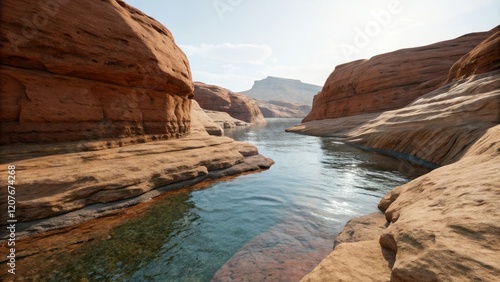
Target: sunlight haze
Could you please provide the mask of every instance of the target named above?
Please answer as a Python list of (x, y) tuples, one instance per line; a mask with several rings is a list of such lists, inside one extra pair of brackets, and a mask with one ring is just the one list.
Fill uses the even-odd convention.
[(498, 25), (500, 17), (500, 1), (493, 0), (466, 1), (462, 0), (430, 1), (387, 0), (383, 1), (336, 1), (316, 0), (312, 1), (286, 0), (195, 0), (191, 1), (153, 0), (148, 1), (126, 0), (129, 4), (141, 10), (162, 23), (172, 32), (177, 43), (188, 57), (193, 75), (193, 80), (222, 86), (237, 92), (250, 89), (254, 81), (270, 76), (298, 79), (308, 83), (322, 85), (336, 65), (403, 48), (415, 47), (453, 38), (472, 32), (489, 30)]

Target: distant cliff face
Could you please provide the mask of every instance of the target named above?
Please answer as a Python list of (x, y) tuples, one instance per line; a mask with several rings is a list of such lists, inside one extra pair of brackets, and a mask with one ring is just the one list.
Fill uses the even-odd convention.
[(33, 142), (55, 142), (124, 137), (149, 136), (155, 139), (179, 138), (190, 133), (190, 97), (193, 91), (190, 68), (185, 55), (176, 45), (170, 32), (158, 22), (120, 0), (35, 2), (24, 0), (2, 0), (0, 39), (1, 82), (0, 89), (1, 104), (0, 119), (2, 123), (0, 143)]
[(224, 112), (237, 119), (250, 123), (262, 124), (267, 122), (266, 121), (260, 110), (254, 102), (250, 98), (221, 87), (213, 85), (209, 85), (199, 82), (194, 82), (195, 89), (194, 94), (194, 98), (203, 109)]
[(307, 105), (311, 105), (313, 97), (321, 90), (321, 86), (304, 83), (299, 80), (271, 77), (270, 76), (262, 80), (255, 81), (253, 87), (249, 90), (242, 92), (244, 94), (255, 99), (267, 102), (272, 101), (277, 101), (291, 103), (298, 103)]
[(313, 107), (309, 115), (305, 118), (304, 122), (316, 120), (342, 117), (379, 112), (401, 108), (407, 105), (420, 96), (440, 87), (447, 79), (449, 69), (463, 56), (492, 34), (492, 32), (484, 32), (465, 35), (455, 39), (421, 47), (400, 50), (376, 56), (368, 60), (360, 60), (338, 66), (329, 77), (320, 93), (314, 97)]

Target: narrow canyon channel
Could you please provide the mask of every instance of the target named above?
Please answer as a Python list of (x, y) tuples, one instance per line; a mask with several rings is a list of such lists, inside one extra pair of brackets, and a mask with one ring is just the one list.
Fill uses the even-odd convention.
[[(262, 154), (273, 159), (276, 163), (271, 169), (260, 173), (249, 174), (212, 183), (203, 187), (172, 192), (151, 201), (136, 214), (125, 213), (113, 217), (113, 225), (102, 219), (101, 231), (111, 228), (100, 235), (93, 235), (91, 240), (81, 240), (67, 248), (54, 247), (50, 252), (42, 252), (25, 259), (26, 265), (45, 265), (44, 269), (39, 269), (31, 274), (48, 281), (298, 281), (331, 252), (334, 238), (349, 219), (377, 211), (377, 203), (387, 191), (428, 171), (396, 159), (369, 152), (362, 151), (331, 138), (323, 138), (286, 133), (285, 129), (300, 122), (300, 119), (269, 119), (267, 126), (255, 126), (226, 130), (226, 135), (238, 140), (255, 144)], [(79, 233), (96, 232), (77, 226), (82, 229)], [(67, 240), (73, 236), (68, 232)]]

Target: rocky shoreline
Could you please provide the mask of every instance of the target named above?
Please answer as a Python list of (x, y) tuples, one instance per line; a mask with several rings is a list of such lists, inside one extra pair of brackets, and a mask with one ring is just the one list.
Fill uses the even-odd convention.
[[(18, 167), (17, 174), (21, 179), (17, 188), (18, 208), (16, 218), (23, 223), (17, 224), (17, 234), (18, 238), (30, 236), (50, 230), (75, 225), (94, 218), (120, 212), (124, 208), (146, 201), (165, 192), (185, 188), (204, 181), (269, 168), (274, 162), (260, 155), (254, 146), (224, 137), (200, 136), (168, 141), (159, 141), (94, 151), (83, 151), (71, 153), (33, 157), (29, 155), (16, 154), (15, 158), (9, 156), (7, 152), (1, 152), (2, 160), (8, 159)], [(6, 216), (2, 214), (2, 222), (6, 222)], [(5, 190), (1, 195), (7, 197)], [(29, 150), (35, 150), (33, 144)]]
[(500, 272), (497, 236), (500, 229), (498, 222), (500, 214), (496, 208), (500, 202), (499, 189), (500, 177), (497, 172), (500, 168), (500, 126), (496, 126), (487, 131), (485, 135), (471, 146), (464, 157), (460, 161), (437, 169), (389, 192), (380, 202), (378, 208), (385, 213), (377, 213), (350, 220), (336, 238), (333, 252), (326, 258), (309, 274), (301, 281), (451, 281), (494, 281)]
[[(2, 8), (10, 13), (2, 13), (0, 37), (2, 41), (0, 52), (1, 63), (0, 67), (2, 110), (0, 116), (2, 134), (0, 140), (1, 173), (7, 175), (8, 165), (15, 165), (16, 235), (20, 238), (54, 229), (75, 225), (94, 218), (119, 212), (126, 207), (148, 200), (166, 191), (183, 188), (206, 180), (269, 168), (274, 162), (260, 155), (255, 146), (222, 136), (224, 131), (208, 117), (193, 100), (195, 93), (189, 63), (186, 56), (176, 44), (169, 30), (151, 17), (119, 0), (91, 1), (60, 1), (54, 5), (50, 15), (43, 24), (36, 27), (36, 35), (10, 40), (16, 36), (22, 37), (26, 28), (23, 18), (28, 14), (39, 15), (45, 12), (29, 1), (9, 1), (2, 1)], [(244, 114), (249, 123), (266, 122), (255, 104), (248, 106), (237, 97), (233, 101), (234, 111), (248, 110)], [(8, 213), (2, 213), (0, 218), (3, 225), (7, 222)], [(0, 190), (0, 197), (7, 199), (7, 189)], [(0, 203), (0, 210), (7, 210), (7, 201)]]

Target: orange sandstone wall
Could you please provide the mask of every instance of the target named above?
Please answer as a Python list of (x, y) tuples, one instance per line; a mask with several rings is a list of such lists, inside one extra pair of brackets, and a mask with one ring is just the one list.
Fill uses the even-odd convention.
[(178, 138), (190, 134), (190, 98), (193, 92), (193, 85), (188, 61), (184, 53), (177, 47), (170, 31), (153, 19), (122, 1), (116, 0), (49, 1), (3, 0), (0, 18), (0, 67), (1, 131), (0, 144), (25, 142), (32, 143), (60, 142), (93, 139), (146, 136), (156, 139)]

